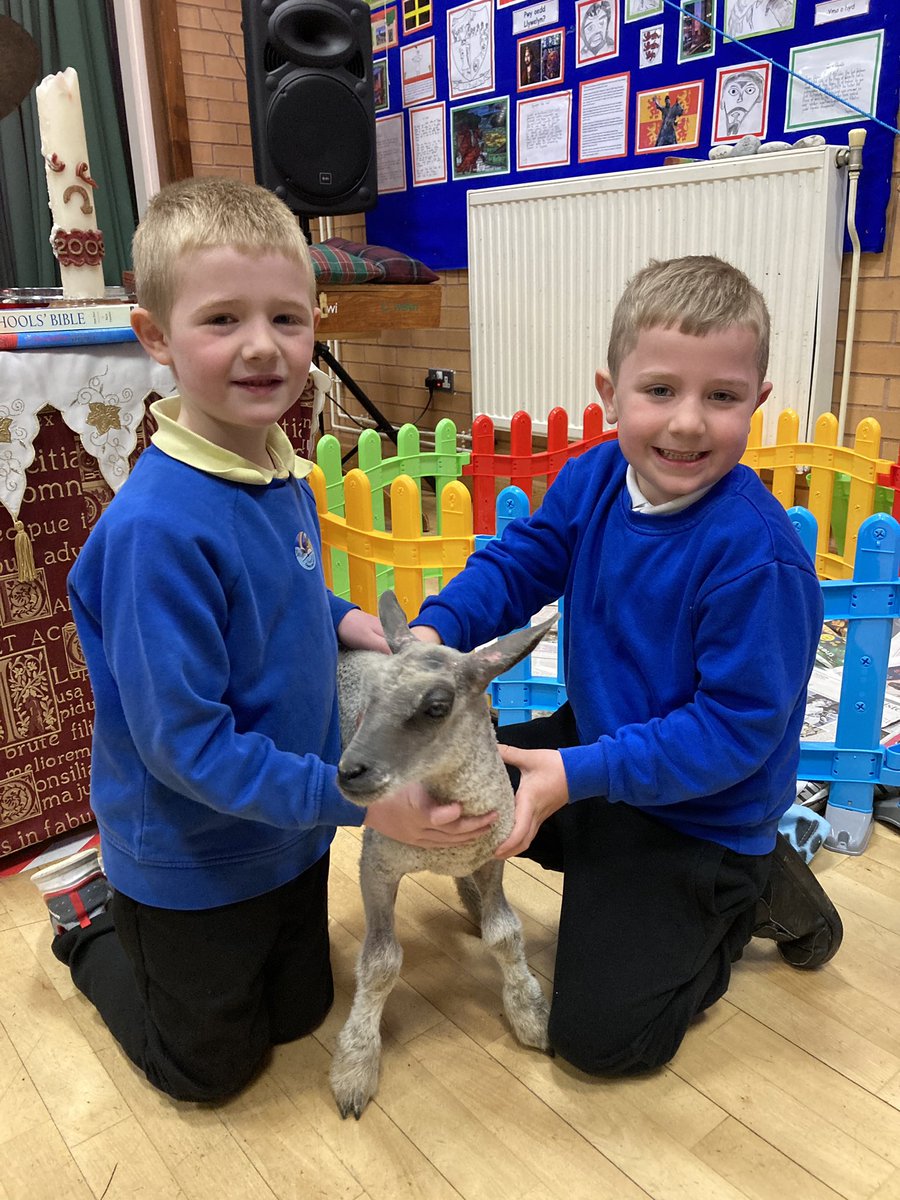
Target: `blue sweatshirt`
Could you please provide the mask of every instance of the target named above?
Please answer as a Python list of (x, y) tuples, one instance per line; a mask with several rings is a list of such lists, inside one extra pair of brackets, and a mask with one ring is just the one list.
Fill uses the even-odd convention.
[(163, 908), (202, 909), (256, 896), (290, 881), (325, 854), (337, 824), (360, 825), (365, 811), (343, 799), (335, 785), (340, 746), (336, 693), (337, 625), (352, 607), (325, 589), (320, 536), (314, 499), (306, 481), (311, 464), (295, 457), (287, 437), (275, 426), (267, 438), (278, 468), (268, 472), (176, 425), (177, 397), (153, 405), (160, 430), (88, 538), (68, 578), (71, 604), (96, 700), (90, 800), (99, 825), (104, 866), (113, 886), (138, 901)]
[(502, 536), (470, 558), (463, 572), (424, 604), (416, 622), (434, 626), (447, 644), (466, 650), (522, 625), (548, 601), (565, 596), (564, 656), (567, 688), (581, 744), (561, 751), (572, 803), (596, 795), (637, 807), (681, 831), (756, 856), (774, 847), (778, 819), (793, 801), (807, 686), (823, 621), (822, 589), (785, 511), (749, 469), (739, 465), (690, 506), (674, 513), (651, 515), (635, 512), (625, 484), (626, 463), (616, 442), (596, 447), (565, 467), (532, 517), (511, 523)]

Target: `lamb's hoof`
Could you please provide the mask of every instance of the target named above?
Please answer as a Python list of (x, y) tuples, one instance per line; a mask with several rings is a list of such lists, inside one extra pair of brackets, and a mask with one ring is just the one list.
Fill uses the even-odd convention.
[(367, 1098), (355, 1098), (348, 1100), (342, 1100), (335, 1096), (340, 1114), (343, 1120), (352, 1114), (358, 1122), (367, 1103)]
[(380, 1044), (363, 1048), (354, 1044), (353, 1036), (345, 1037), (343, 1032), (339, 1036), (330, 1071), (330, 1084), (339, 1112), (344, 1119), (351, 1114), (358, 1120), (377, 1089), (380, 1063)]
[(358, 1121), (374, 1093), (374, 1089), (370, 1090), (359, 1084), (351, 1084), (346, 1080), (337, 1083), (332, 1074), (331, 1083), (332, 1090), (341, 1118), (345, 1119), (352, 1114)]
[(550, 1005), (535, 981), (534, 992), (528, 995), (527, 1002), (514, 1004), (506, 1003), (505, 1008), (514, 1034), (520, 1043), (544, 1051), (550, 1050), (548, 1031)]
[(548, 1051), (550, 1047), (547, 1024), (550, 1011), (542, 1014), (537, 1013), (525, 1020), (520, 1020), (513, 1030), (517, 1038), (523, 1045), (530, 1046), (542, 1051)]

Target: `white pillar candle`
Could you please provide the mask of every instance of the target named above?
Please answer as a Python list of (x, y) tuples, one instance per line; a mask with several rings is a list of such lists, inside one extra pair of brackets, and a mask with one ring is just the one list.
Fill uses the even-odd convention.
[(63, 297), (75, 299), (103, 297), (105, 293), (102, 259), (104, 251), (102, 233), (98, 230), (94, 197), (97, 185), (90, 173), (79, 84), (76, 71), (70, 67), (64, 71), (44, 78), (36, 88), (37, 109), (53, 225), (50, 241), (60, 266)]

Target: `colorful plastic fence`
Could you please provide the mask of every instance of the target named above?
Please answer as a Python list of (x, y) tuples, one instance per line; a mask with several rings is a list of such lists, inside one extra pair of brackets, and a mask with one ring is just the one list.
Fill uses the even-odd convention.
[[(556, 602), (560, 617), (555, 628), (556, 642), (555, 668), (548, 676), (535, 672), (533, 655), (528, 655), (488, 686), (492, 707), (498, 711), (500, 725), (526, 720), (539, 711), (553, 712), (566, 701), (563, 662), (563, 601)], [(496, 536), (500, 536), (511, 521), (529, 515), (530, 507), (529, 499), (519, 487), (511, 485), (502, 490), (496, 501), (496, 534), (475, 535), (475, 549), (479, 548)]]
[(534, 479), (545, 479), (548, 487), (569, 459), (578, 456), (591, 447), (616, 437), (616, 429), (604, 430), (602, 409), (594, 402), (586, 407), (583, 414), (582, 438), (576, 441), (569, 442), (568, 414), (561, 408), (555, 408), (548, 414), (546, 451), (534, 452), (531, 417), (523, 411), (517, 412), (510, 421), (510, 454), (497, 454), (493, 420), (485, 415), (475, 417), (472, 429), (472, 449), (470, 461), (463, 469), (463, 477), (471, 478), (475, 529), (476, 534), (493, 534), (496, 528), (495, 521), (496, 488), (498, 480), (505, 479), (523, 491), (530, 505), (533, 497)]
[(799, 441), (799, 417), (791, 410), (785, 410), (779, 415), (775, 446), (761, 446), (762, 414), (758, 409), (754, 416), (747, 450), (741, 461), (758, 473), (771, 472), (770, 490), (787, 510), (797, 503), (797, 488), (808, 483), (808, 498), (804, 504), (815, 518), (817, 526), (817, 542), (813, 557), (819, 578), (837, 580), (853, 576), (858, 533), (863, 522), (893, 497), (885, 487), (891, 467), (890, 461), (879, 457), (882, 429), (874, 418), (866, 418), (857, 426), (852, 449), (837, 445), (838, 420), (829, 412), (817, 418), (813, 443)]
[[(834, 743), (802, 740), (798, 778), (830, 783), (826, 816), (832, 827), (827, 847), (852, 855), (862, 854), (870, 838), (875, 784), (900, 786), (900, 747), (882, 745), (882, 719), (889, 664), (893, 620), (900, 614), (900, 523), (890, 515), (874, 513), (860, 525), (852, 579), (822, 582), (826, 620), (843, 619), (848, 622), (836, 733)], [(818, 532), (811, 512), (795, 507), (789, 513), (808, 551), (816, 545)]]
[[(393, 482), (403, 475), (420, 484), (425, 480), (439, 498), (448, 483), (458, 480), (469, 457), (468, 452), (457, 451), (457, 428), (451, 420), (443, 419), (435, 426), (433, 451), (421, 450), (419, 430), (413, 424), (405, 424), (398, 431), (396, 455), (384, 459), (382, 439), (374, 429), (365, 430), (359, 437), (356, 450), (358, 468), (370, 481), (373, 529), (382, 532), (387, 529), (385, 495)], [(334, 435), (325, 435), (316, 445), (316, 460), (324, 475), (327, 512), (340, 516), (345, 514), (345, 477), (343, 473), (341, 444)], [(331, 559), (335, 593), (347, 598), (350, 586), (348, 559), (343, 551), (332, 546)], [(392, 567), (382, 563), (377, 571), (379, 593), (393, 585)], [(443, 510), (438, 502), (436, 513), (438, 532), (442, 530)]]
[(363, 469), (354, 468), (343, 479), (344, 515), (328, 511), (326, 476), (319, 466), (314, 466), (310, 479), (316, 502), (322, 534), (325, 577), (331, 590), (371, 613), (377, 612), (377, 596), (388, 587), (393, 587), (409, 620), (416, 615), (426, 593), (426, 577), (433, 577), (437, 587), (443, 586), (463, 567), (474, 546), (471, 499), (466, 486), (456, 479), (444, 485), (437, 501), (441, 534), (424, 534), (420, 491), (413, 478), (401, 474), (390, 483), (391, 531), (376, 528), (373, 512), (373, 485)]

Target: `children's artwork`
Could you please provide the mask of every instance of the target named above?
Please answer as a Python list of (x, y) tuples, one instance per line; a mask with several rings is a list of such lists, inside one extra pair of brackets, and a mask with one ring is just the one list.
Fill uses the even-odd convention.
[(447, 182), (446, 129), (446, 106), (443, 101), (433, 104), (423, 104), (412, 109), (409, 114), (412, 167), (412, 182), (414, 187)]
[(389, 108), (389, 77), (387, 59), (373, 61), (373, 81), (374, 107), (376, 112), (383, 111)]
[(524, 170), (565, 165), (569, 163), (572, 94), (571, 89), (542, 97), (525, 98), (517, 103), (517, 170)]
[(449, 95), (452, 99), (494, 89), (494, 29), (492, 0), (473, 0), (469, 3), (447, 11)]
[(379, 194), (406, 191), (406, 181), (403, 112), (394, 115), (376, 118), (376, 137), (377, 183)]
[(576, 55), (576, 65), (580, 67), (619, 54), (619, 7), (618, 0), (576, 0), (576, 25), (578, 32)]
[(433, 20), (433, 0), (403, 0), (402, 8), (403, 28), (404, 36), (420, 32), (425, 29), (431, 27)]
[(660, 24), (645, 27), (640, 30), (639, 51), (639, 67), (643, 68), (660, 64), (663, 56), (664, 25)]
[(642, 20), (651, 16), (661, 15), (664, 10), (664, 0), (625, 0), (625, 14), (624, 19), (626, 23)]
[(430, 37), (405, 45), (401, 51), (402, 97), (403, 105), (408, 107), (421, 102), (434, 100), (436, 95), (435, 52), (435, 37)]
[(793, 28), (795, 21), (795, 8), (796, 0), (724, 0), (725, 8), (724, 28), (730, 37), (739, 38), (746, 38)]
[(628, 72), (597, 79), (586, 80), (581, 83), (579, 102), (579, 163), (624, 156), (627, 152), (628, 136), (628, 100), (630, 77)]
[(675, 148), (692, 148), (699, 144), (703, 91), (703, 80), (697, 80), (683, 84), (679, 84), (667, 90), (638, 92), (636, 98), (636, 138), (635, 153), (639, 154)]
[(884, 30), (876, 31), (791, 49), (790, 72), (800, 75), (826, 89), (829, 95), (791, 76), (789, 80), (785, 122), (785, 131), (799, 131), (807, 128), (859, 121), (859, 114), (840, 102), (845, 100), (866, 111), (874, 111), (881, 68)]
[(733, 141), (747, 135), (751, 135), (763, 139), (767, 129), (771, 76), (771, 64), (764, 60), (718, 69), (716, 77), (716, 98), (712, 141), (714, 144)]
[(715, 0), (683, 0), (679, 28), (678, 64), (689, 61), (710, 56), (715, 52), (715, 34), (712, 27), (715, 23)]
[(453, 149), (453, 167), (452, 176), (453, 180), (508, 173), (510, 168), (509, 125), (509, 97), (504, 97), (451, 108), (451, 134)]
[(520, 40), (517, 47), (518, 71), (518, 90), (522, 91), (559, 84), (563, 79), (564, 29), (561, 27), (540, 36)]
[(398, 45), (397, 7), (390, 7), (371, 15), (372, 36), (373, 52), (379, 52), (394, 47)]

